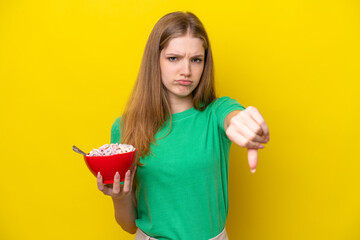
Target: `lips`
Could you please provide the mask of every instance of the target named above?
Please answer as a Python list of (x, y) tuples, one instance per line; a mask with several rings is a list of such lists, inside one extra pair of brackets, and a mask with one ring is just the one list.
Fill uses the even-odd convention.
[(186, 86), (191, 84), (193, 82), (189, 80), (176, 80), (176, 82), (177, 82), (181, 85), (185, 85)]

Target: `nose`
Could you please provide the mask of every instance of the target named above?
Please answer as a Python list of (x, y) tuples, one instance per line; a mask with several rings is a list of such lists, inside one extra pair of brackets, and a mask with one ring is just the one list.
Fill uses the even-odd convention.
[(189, 61), (183, 61), (182, 71), (182, 75), (186, 76), (190, 76), (191, 74), (191, 65)]

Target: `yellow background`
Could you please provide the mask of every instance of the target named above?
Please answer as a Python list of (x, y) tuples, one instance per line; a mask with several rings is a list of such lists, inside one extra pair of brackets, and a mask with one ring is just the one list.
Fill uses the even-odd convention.
[(49, 1), (1, 0), (0, 5), (0, 140), (1, 155), (0, 194), (0, 239), (133, 239), (133, 235), (124, 232), (116, 222), (111, 199), (97, 190), (96, 179), (87, 168), (81, 156), (71, 150), (73, 144), (86, 151), (109, 142), (111, 125), (121, 113), (135, 81), (146, 42), (153, 26), (166, 13), (179, 10), (194, 12), (202, 21), (208, 32), (213, 49), (218, 96), (229, 96), (236, 99), (244, 106), (255, 106), (263, 115), (270, 129), (270, 140), (265, 149), (259, 151), (259, 164), (255, 174), (250, 173), (245, 149), (233, 144), (231, 152), (229, 189), (230, 207), (226, 228), (231, 239), (360, 239), (360, 169), (359, 156), (360, 4), (357, 0), (231, 1), (218, 2), (178, 0), (170, 1), (65, 0)]

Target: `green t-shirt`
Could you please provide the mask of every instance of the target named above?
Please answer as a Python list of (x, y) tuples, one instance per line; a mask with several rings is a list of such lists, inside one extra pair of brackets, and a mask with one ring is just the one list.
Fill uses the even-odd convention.
[[(199, 111), (193, 108), (172, 115), (173, 122), (170, 133), (164, 138), (169, 128), (169, 122), (165, 123), (165, 127), (155, 135), (155, 139), (161, 139), (150, 145), (153, 154), (139, 159), (145, 166), (138, 166), (135, 178), (139, 184), (136, 190), (137, 206), (137, 214), (136, 225), (149, 236), (162, 240), (166, 239), (177, 240), (190, 239), (207, 240), (216, 236), (224, 229), (228, 212), (228, 185), (229, 155), (231, 143), (224, 130), (224, 120), (229, 113), (235, 110), (242, 110), (246, 109), (235, 100), (228, 97), (223, 97), (215, 100), (203, 111)], [(120, 125), (120, 117), (115, 120), (111, 130), (111, 143), (119, 143), (120, 139), (119, 123)]]

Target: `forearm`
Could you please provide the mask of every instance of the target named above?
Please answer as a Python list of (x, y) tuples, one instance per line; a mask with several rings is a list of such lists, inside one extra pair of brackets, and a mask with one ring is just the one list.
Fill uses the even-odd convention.
[(131, 193), (128, 197), (121, 199), (116, 199), (112, 198), (114, 206), (115, 214), (115, 218), (117, 222), (122, 228), (124, 230), (132, 234), (135, 234), (137, 229), (135, 222), (136, 216), (137, 218), (137, 213), (133, 197), (134, 197)]
[(240, 112), (242, 111), (240, 110), (235, 110), (231, 112), (226, 116), (224, 123), (224, 131), (225, 129), (225, 132), (230, 124), (230, 120), (233, 119), (231, 118), (235, 116)]

